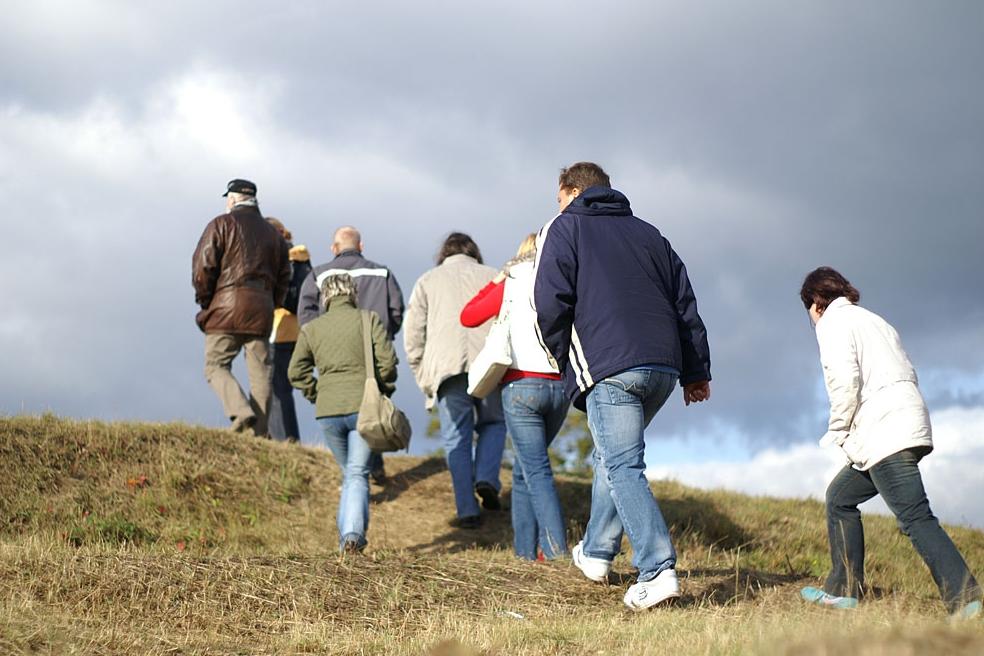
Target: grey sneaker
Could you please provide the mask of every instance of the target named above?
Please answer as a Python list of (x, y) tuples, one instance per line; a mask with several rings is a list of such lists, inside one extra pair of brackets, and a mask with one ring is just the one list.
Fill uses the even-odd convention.
[(363, 539), (356, 536), (351, 537), (347, 537), (342, 543), (340, 547), (341, 552), (346, 555), (352, 555), (359, 554), (367, 547), (367, 542)]

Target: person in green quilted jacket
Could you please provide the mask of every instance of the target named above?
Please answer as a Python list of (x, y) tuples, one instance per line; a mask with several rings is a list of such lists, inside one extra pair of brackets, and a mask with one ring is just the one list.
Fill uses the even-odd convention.
[[(327, 277), (320, 288), (326, 312), (318, 318), (302, 326), (288, 370), (288, 376), (293, 386), (315, 405), (317, 419), (322, 429), (325, 444), (332, 452), (344, 476), (337, 516), (340, 550), (347, 553), (358, 553), (367, 545), (370, 447), (355, 430), (366, 378), (362, 329), (362, 314), (368, 311), (357, 309), (355, 285), (348, 274), (339, 274)], [(392, 394), (397, 376), (397, 356), (384, 326), (376, 313), (369, 311), (376, 380), (385, 394)]]

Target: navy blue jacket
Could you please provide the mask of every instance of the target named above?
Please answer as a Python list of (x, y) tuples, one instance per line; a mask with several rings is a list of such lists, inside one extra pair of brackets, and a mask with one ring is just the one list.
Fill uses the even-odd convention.
[(583, 409), (585, 396), (598, 381), (633, 367), (651, 363), (678, 370), (681, 385), (710, 380), (710, 358), (705, 326), (698, 313), (696, 299), (683, 263), (656, 227), (633, 216), (628, 199), (617, 190), (591, 186), (539, 232), (534, 299), (540, 338), (564, 377), (567, 391), (577, 407)]
[[(302, 286), (305, 280), (310, 274), (312, 270), (312, 266), (308, 260), (291, 260), (291, 277), (290, 282), (286, 296), (282, 306), (290, 312), (297, 315)], [(294, 246), (289, 241), (288, 246)]]

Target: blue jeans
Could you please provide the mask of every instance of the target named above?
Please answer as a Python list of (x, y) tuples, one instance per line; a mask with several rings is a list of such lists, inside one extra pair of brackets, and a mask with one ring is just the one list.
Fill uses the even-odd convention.
[(823, 589), (832, 595), (858, 597), (863, 594), (865, 545), (860, 511), (856, 506), (879, 494), (896, 517), (903, 533), (909, 537), (917, 551), (927, 565), (949, 611), (954, 612), (964, 604), (980, 598), (981, 590), (962, 557), (931, 511), (918, 468), (921, 453), (911, 448), (889, 456), (866, 471), (859, 471), (849, 466), (841, 470), (829, 484), (826, 494), (827, 520), (832, 562), (832, 568)]
[(293, 395), (294, 389), (288, 380), (287, 371), (296, 343), (277, 343), (272, 345), (273, 359), (272, 394), (268, 424), (269, 434), (273, 439), (298, 441), (300, 436)]
[(642, 582), (654, 579), (662, 570), (675, 568), (676, 556), (666, 524), (645, 475), (644, 448), (644, 430), (672, 392), (679, 375), (663, 367), (645, 365), (630, 369), (600, 381), (588, 393), (586, 403), (588, 422), (595, 448), (593, 456), (594, 470), (590, 519), (584, 537), (584, 553), (589, 556), (611, 561), (620, 552), (623, 527), (633, 548), (633, 564), (639, 571), (638, 580)]
[(548, 447), (559, 431), (567, 414), (569, 403), (562, 381), (532, 378), (527, 378), (509, 383), (502, 388), (502, 402), (507, 427), (512, 440), (515, 459), (513, 468), (512, 513), (515, 554), (521, 558), (536, 560), (538, 543), (546, 558), (551, 559), (567, 553), (565, 525), (548, 454)]
[(342, 490), (337, 513), (337, 522), (340, 548), (347, 539), (356, 542), (359, 547), (365, 546), (369, 519), (369, 482), (368, 484), (370, 451), (369, 446), (356, 430), (358, 412), (346, 415), (338, 415), (318, 418), (326, 444), (333, 454), (343, 474)]
[[(494, 392), (484, 399), (476, 399), (467, 393), (467, 374), (460, 374), (443, 381), (437, 393), (437, 405), (447, 464), (451, 474), (458, 517), (478, 516), (480, 511), (473, 489), (477, 482), (489, 483), (497, 490), (501, 490), (499, 475), (506, 433), (499, 390)], [(473, 454), (472, 445), (476, 431), (479, 437)]]

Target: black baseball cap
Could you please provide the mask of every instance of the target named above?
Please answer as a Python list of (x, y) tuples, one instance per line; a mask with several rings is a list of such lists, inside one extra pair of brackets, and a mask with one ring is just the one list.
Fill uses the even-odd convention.
[(226, 196), (231, 192), (239, 193), (248, 195), (255, 196), (257, 192), (257, 187), (253, 182), (243, 179), (234, 179), (228, 182), (226, 192), (222, 196)]

